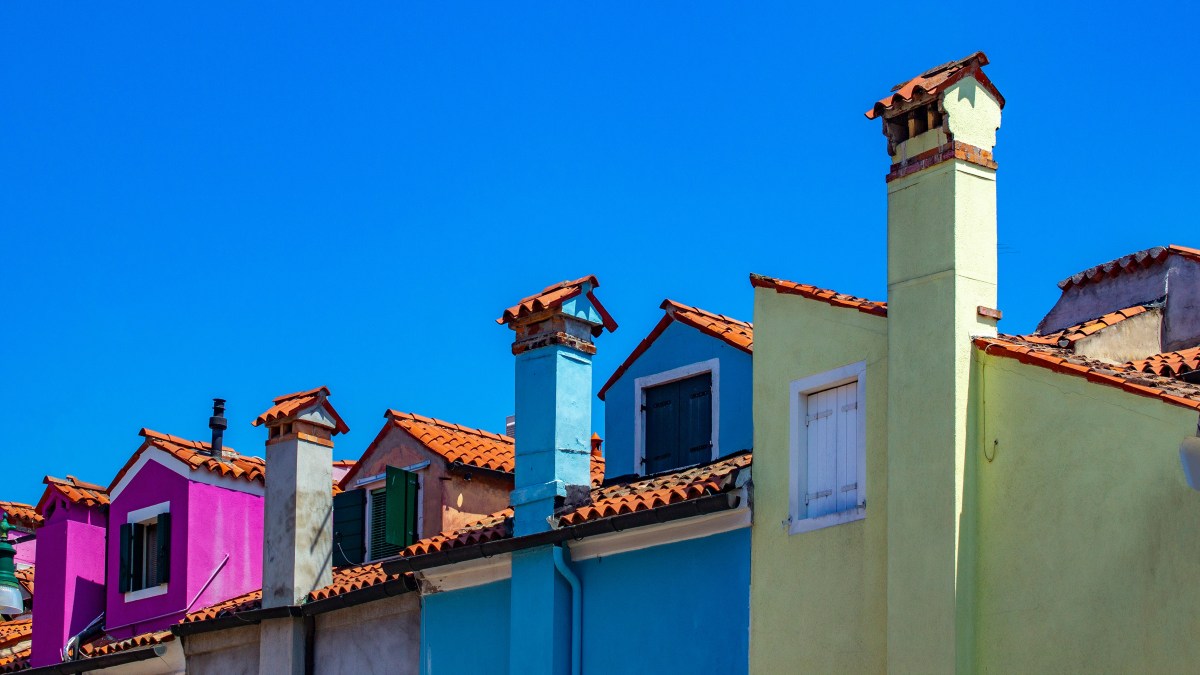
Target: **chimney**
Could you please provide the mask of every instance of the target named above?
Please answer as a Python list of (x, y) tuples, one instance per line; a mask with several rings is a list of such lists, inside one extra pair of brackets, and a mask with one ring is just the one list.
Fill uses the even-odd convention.
[(515, 438), (515, 432), (516, 428), (515, 415), (510, 415), (506, 417), (505, 424), (505, 434), (511, 438)]
[(213, 398), (213, 414), (210, 418), (209, 425), (212, 434), (209, 454), (214, 458), (219, 460), (223, 460), (223, 434), (228, 425), (227, 420), (224, 416), (225, 404), (225, 400), (220, 398)]
[(958, 609), (964, 600), (955, 595), (965, 461), (969, 450), (968, 401), (973, 353), (971, 336), (996, 334), (996, 166), (992, 154), (1004, 100), (981, 69), (989, 62), (982, 52), (938, 66), (899, 86), (865, 114), (871, 119), (881, 119), (892, 163), (886, 178), (888, 201), (888, 298), (887, 517), (888, 667), (898, 672), (951, 672), (956, 670)]
[[(616, 324), (593, 294), (598, 281), (593, 276), (556, 284), (506, 310), (498, 322), (509, 326), (517, 335), (511, 349), (515, 357), (515, 417), (521, 421), (515, 445), (515, 488), (510, 497), (514, 510), (514, 535), (521, 536), (545, 532), (555, 527), (555, 508), (585, 501), (590, 497), (592, 358), (596, 351), (593, 341), (606, 328), (614, 331)], [(512, 554), (509, 672), (536, 675), (569, 673), (572, 655), (580, 653), (571, 649), (572, 594), (561, 577), (562, 551), (550, 543)]]
[[(272, 407), (253, 421), (254, 426), (265, 425), (269, 431), (266, 446), (266, 480), (262, 580), (262, 604), (264, 608), (293, 606), (302, 603), (310, 592), (332, 582), (332, 436), (350, 431), (328, 401), (329, 389), (321, 388), (275, 398)], [(289, 616), (262, 622), (259, 660), (264, 673), (304, 673), (304, 632), (303, 618)]]

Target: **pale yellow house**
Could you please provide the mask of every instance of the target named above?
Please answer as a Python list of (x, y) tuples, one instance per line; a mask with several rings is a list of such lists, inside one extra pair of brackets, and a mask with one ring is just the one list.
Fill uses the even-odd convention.
[(1155, 672), (1200, 672), (1200, 494), (1189, 488), (1180, 452), (1199, 452), (1200, 385), (1200, 251), (1175, 246), (1149, 249), (1064, 279), (1062, 297), (1033, 335), (996, 335), (996, 165), (991, 156), (1004, 99), (982, 72), (987, 57), (981, 53), (926, 71), (874, 106), (867, 117), (882, 120), (888, 147), (888, 302), (872, 302), (781, 279), (755, 276), (754, 429), (755, 456), (750, 665), (754, 673)]

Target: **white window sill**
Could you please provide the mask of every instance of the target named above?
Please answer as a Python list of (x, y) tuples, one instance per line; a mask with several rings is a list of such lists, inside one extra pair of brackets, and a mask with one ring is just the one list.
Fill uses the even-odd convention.
[(849, 510), (830, 514), (814, 518), (797, 520), (793, 520), (789, 528), (789, 534), (793, 535), (827, 528), (864, 519), (866, 515), (866, 505)]
[(168, 588), (168, 584), (161, 584), (157, 586), (124, 593), (124, 601), (127, 603), (151, 597), (159, 596), (167, 593)]

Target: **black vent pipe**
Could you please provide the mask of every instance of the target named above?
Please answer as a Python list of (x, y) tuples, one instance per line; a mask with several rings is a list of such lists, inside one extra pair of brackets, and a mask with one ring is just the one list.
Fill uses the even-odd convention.
[(209, 426), (212, 432), (210, 451), (210, 455), (219, 460), (223, 458), (223, 434), (228, 425), (227, 420), (224, 416), (225, 400), (220, 398), (213, 398), (213, 416), (210, 417)]

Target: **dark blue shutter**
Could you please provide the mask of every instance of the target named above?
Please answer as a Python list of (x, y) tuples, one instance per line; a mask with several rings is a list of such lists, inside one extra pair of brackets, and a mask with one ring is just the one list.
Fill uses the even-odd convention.
[(416, 473), (388, 466), (386, 472), (385, 542), (400, 547), (407, 547), (417, 541), (418, 477)]
[(170, 513), (162, 513), (157, 516), (156, 531), (155, 554), (157, 558), (157, 579), (151, 580), (154, 585), (168, 583), (170, 575)]
[(645, 439), (644, 450), (645, 472), (650, 475), (675, 468), (679, 444), (678, 383), (670, 383), (644, 390)]
[(364, 537), (366, 492), (363, 488), (340, 493), (333, 498), (333, 535), (334, 545), (333, 558), (335, 567), (360, 564), (365, 561)]
[(118, 583), (120, 592), (125, 593), (130, 591), (132, 587), (133, 533), (134, 525), (128, 523), (120, 525), (120, 537), (119, 542), (120, 562)]
[(677, 466), (686, 466), (704, 463), (712, 460), (712, 396), (711, 373), (706, 373), (679, 382), (679, 422), (680, 438), (678, 462)]

